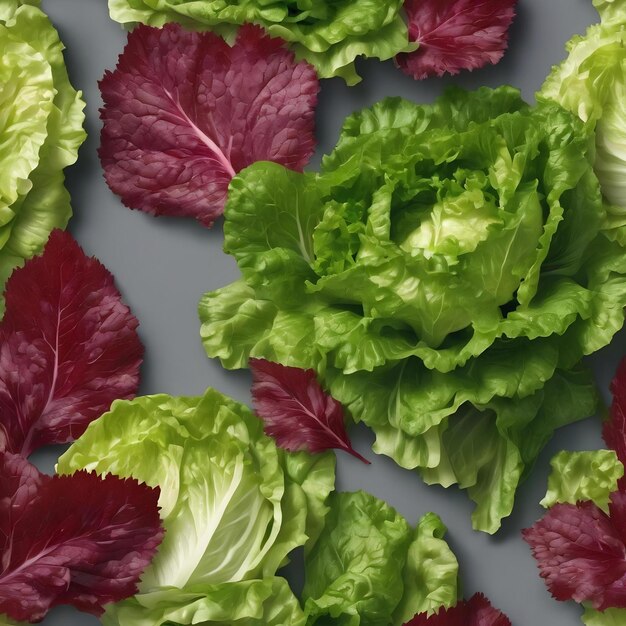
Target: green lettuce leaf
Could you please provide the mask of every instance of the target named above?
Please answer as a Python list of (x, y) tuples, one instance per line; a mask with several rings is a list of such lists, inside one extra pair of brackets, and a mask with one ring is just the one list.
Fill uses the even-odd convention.
[(260, 0), (241, 0), (229, 3), (216, 3), (209, 0), (165, 0), (155, 3), (150, 0), (109, 0), (110, 13), (113, 19), (123, 24), (142, 22), (156, 27), (174, 21), (191, 27), (215, 30), (224, 35), (232, 35), (239, 24), (254, 23), (263, 26), (271, 36), (281, 38), (290, 44), (299, 59), (305, 59), (315, 66), (321, 78), (340, 76), (351, 86), (361, 80), (355, 69), (354, 60), (360, 56), (390, 59), (400, 52), (413, 50), (417, 47), (409, 42), (407, 26), (400, 14), (403, 0), (337, 0), (311, 1), (283, 0), (269, 4)]
[[(70, 199), (64, 185), (63, 169), (76, 161), (78, 149), (86, 137), (82, 127), (84, 102), (70, 84), (63, 58), (63, 47), (53, 26), (34, 1), (5, 0), (0, 6), (0, 81), (11, 87), (2, 91), (3, 107), (8, 121), (0, 131), (0, 275), (0, 284), (4, 284), (14, 269), (40, 251), (54, 228), (64, 228), (71, 214)], [(5, 307), (2, 298), (0, 312)]]
[(621, 0), (593, 0), (602, 21), (590, 27), (584, 35), (577, 35), (567, 43), (568, 56), (564, 62), (554, 67), (538, 94), (538, 99), (554, 101), (571, 111), (596, 130), (596, 149), (595, 170), (601, 184), (604, 195), (612, 205), (609, 209), (609, 217), (614, 224), (623, 225), (626, 214), (626, 184), (623, 179), (626, 168), (626, 109), (624, 105), (626, 93), (626, 54), (625, 50), (626, 4)]
[(564, 503), (575, 504), (580, 501), (592, 501), (608, 514), (608, 506), (611, 493), (618, 489), (618, 481), (624, 474), (624, 467), (613, 450), (596, 450), (595, 451), (573, 452), (563, 451), (554, 456), (551, 462), (552, 471), (548, 481), (548, 491), (540, 504), (547, 509), (557, 503)]
[[(312, 456), (304, 453), (290, 454), (280, 450), (263, 432), (262, 422), (246, 407), (210, 389), (200, 398), (179, 398), (163, 395), (141, 397), (129, 402), (115, 402), (110, 412), (92, 424), (85, 433), (59, 460), (58, 473), (70, 473), (78, 469), (129, 476), (161, 488), (159, 503), (166, 535), (150, 568), (144, 573), (139, 593), (133, 598), (111, 606), (107, 612), (110, 623), (137, 626), (137, 605), (152, 609), (146, 616), (150, 624), (191, 623), (192, 615), (207, 615), (212, 622), (228, 624), (247, 619), (275, 619), (277, 626), (287, 614), (272, 600), (276, 570), (287, 562), (287, 556), (294, 548), (313, 542), (320, 533), (327, 510), (326, 498), (334, 486), (334, 459), (333, 455)], [(225, 586), (224, 594), (246, 598), (242, 607), (230, 606), (222, 597), (221, 587)], [(295, 608), (287, 610), (294, 624), (301, 623)]]
[(255, 580), (208, 585), (189, 586), (184, 589), (168, 589), (154, 597), (150, 594), (138, 595), (107, 611), (102, 618), (103, 626), (117, 626), (124, 624), (135, 626), (152, 626), (159, 624), (176, 625), (199, 624), (214, 626), (304, 626), (307, 621), (297, 599), (284, 578), (277, 577)]
[(446, 530), (437, 515), (429, 514), (422, 519), (415, 530), (411, 529), (406, 520), (387, 504), (364, 492), (332, 494), (330, 502), (330, 510), (323, 533), (305, 561), (306, 580), (303, 594), (308, 624), (336, 624), (340, 626), (379, 626), (400, 625), (417, 613), (454, 605), (457, 600), (458, 563), (443, 539)]
[(431, 614), (442, 607), (449, 608), (456, 604), (459, 592), (458, 586), (459, 566), (455, 556), (444, 539), (447, 530), (439, 517), (433, 513), (427, 513), (419, 522), (413, 533), (413, 540), (409, 546), (403, 573), (403, 596), (393, 615), (392, 624), (403, 624), (419, 613)]
[(587, 607), (582, 619), (583, 623), (589, 626), (622, 626), (626, 621), (626, 609), (610, 608), (603, 612), (598, 611)]
[(334, 396), (347, 406), (355, 421), (363, 421), (376, 432), (375, 451), (391, 456), (403, 467), (420, 470), (428, 483), (459, 484), (477, 504), (474, 526), (493, 533), (512, 509), (515, 491), (556, 428), (594, 414), (597, 398), (589, 372), (578, 365), (582, 358), (605, 346), (623, 325), (626, 302), (626, 227), (613, 220), (593, 170), (595, 152), (593, 128), (550, 101), (530, 108), (512, 87), (467, 92), (452, 89), (433, 105), (416, 105), (400, 99), (388, 99), (347, 119), (336, 149), (323, 159), (322, 172), (299, 174), (270, 163), (255, 163), (233, 180), (225, 213), (225, 249), (236, 257), (243, 279), (204, 297), (199, 308), (204, 346), (209, 356), (220, 358), (226, 367), (244, 367), (249, 357), (264, 358), (295, 367), (314, 368)]

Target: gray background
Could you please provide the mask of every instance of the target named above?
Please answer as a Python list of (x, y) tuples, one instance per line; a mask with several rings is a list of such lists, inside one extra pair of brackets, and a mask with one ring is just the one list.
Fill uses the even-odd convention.
[[(113, 68), (127, 38), (119, 26), (108, 18), (106, 0), (43, 0), (43, 6), (59, 29), (67, 48), (66, 56), (73, 85), (83, 90), (87, 103), (87, 129), (90, 137), (80, 151), (79, 164), (68, 171), (68, 185), (72, 193), (75, 215), (69, 227), (88, 254), (96, 255), (116, 276), (118, 286), (141, 323), (140, 331), (146, 350), (140, 393), (200, 394), (209, 385), (248, 403), (249, 378), (247, 372), (228, 372), (205, 357), (198, 334), (197, 303), (203, 292), (225, 285), (239, 276), (233, 260), (222, 252), (221, 221), (209, 232), (191, 220), (153, 217), (126, 209), (104, 183), (97, 156), (100, 98), (97, 83), (106, 68)], [(425, 512), (435, 510), (449, 527), (449, 542), (458, 556), (466, 596), (480, 590), (510, 616), (514, 626), (573, 626), (579, 623), (580, 610), (576, 605), (559, 603), (550, 599), (518, 530), (531, 524), (542, 514), (538, 502), (545, 492), (549, 459), (559, 449), (589, 449), (602, 446), (596, 419), (564, 429), (543, 453), (530, 480), (519, 490), (516, 509), (495, 538), (472, 531), (470, 520), (472, 505), (462, 492), (425, 486), (417, 475), (396, 467), (391, 460), (367, 452), (373, 438), (364, 429), (353, 434), (355, 446), (374, 461), (368, 468), (345, 454), (338, 456), (338, 485), (341, 490), (365, 489), (388, 501), (413, 523)], [(512, 31), (509, 51), (499, 65), (454, 78), (416, 82), (395, 69), (391, 62), (381, 63), (374, 60), (358, 64), (365, 80), (351, 89), (337, 79), (323, 82), (317, 115), (319, 147), (313, 165), (334, 145), (345, 116), (386, 96), (399, 95), (421, 102), (430, 102), (451, 82), (470, 88), (508, 83), (521, 87), (526, 98), (531, 100), (553, 64), (564, 58), (564, 42), (597, 19), (590, 0), (520, 0), (519, 13)], [(625, 334), (619, 335), (610, 347), (594, 357), (593, 364), (604, 391), (624, 349)], [(45, 626), (94, 626), (99, 620), (66, 608), (58, 608), (44, 622)], [(60, 447), (35, 454), (35, 463), (51, 472)], [(300, 575), (297, 563), (290, 568), (289, 576), (297, 582)]]

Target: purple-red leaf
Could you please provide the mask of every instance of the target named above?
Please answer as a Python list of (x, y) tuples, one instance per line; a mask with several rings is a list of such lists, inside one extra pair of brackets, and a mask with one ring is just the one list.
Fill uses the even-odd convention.
[(626, 494), (618, 492), (611, 495), (610, 514), (606, 514), (591, 502), (581, 502), (576, 505), (558, 504), (552, 507), (541, 520), (532, 527), (523, 531), (524, 538), (531, 547), (541, 573), (550, 591), (555, 598), (562, 601), (572, 599), (579, 603), (587, 602), (600, 611), (612, 607), (626, 608)]
[(396, 58), (397, 65), (407, 74), (417, 79), (422, 79), (432, 76), (441, 76), (446, 73), (455, 74), (464, 69), (471, 70), (497, 63), (502, 57), (508, 45), (508, 31), (514, 17), (516, 0), (407, 0), (404, 6), (409, 20), (409, 39), (419, 43), (419, 47), (415, 52), (399, 54)]
[(111, 275), (95, 258), (88, 258), (69, 234), (57, 230), (52, 233), (43, 254), (28, 261), (24, 268), (15, 271), (6, 285), (6, 313), (0, 325), (0, 449), (26, 456), (42, 445), (68, 442), (80, 436), (91, 421), (107, 410), (116, 398), (132, 398), (137, 390), (143, 350), (136, 331), (138, 323), (122, 300)]
[[(611, 385), (611, 389), (613, 396), (610, 419), (605, 422), (603, 430), (603, 436), (607, 445), (616, 452), (619, 460), (626, 466), (626, 359), (624, 359), (619, 366), (617, 373)], [(620, 490), (626, 490), (626, 476), (619, 480)]]
[(46, 477), (21, 456), (0, 452), (0, 612), (18, 621), (40, 621), (53, 606), (70, 603), (80, 610), (100, 615), (104, 604), (118, 601), (136, 593), (139, 577), (150, 562), (163, 536), (158, 510), (159, 491), (131, 479), (124, 480), (110, 475), (103, 479), (92, 473), (80, 472), (70, 476)]
[(241, 29), (232, 48), (214, 33), (189, 32), (174, 23), (160, 29), (139, 25), (129, 36), (127, 45), (114, 72), (107, 72), (100, 84), (104, 105), (100, 115), (104, 122), (99, 153), (108, 184), (127, 206), (157, 215), (192, 216), (208, 227), (222, 214), (229, 182), (237, 172), (258, 160), (274, 161), (292, 169), (301, 170), (314, 152), (314, 115), (319, 83), (314, 68), (305, 62), (296, 63), (293, 53), (285, 48), (283, 40), (269, 38), (258, 26), (245, 25)]
[(262, 359), (253, 359), (248, 362), (253, 375), (252, 396), (256, 412), (264, 421), (266, 433), (275, 439), (279, 446), (290, 451), (307, 450), (313, 454), (330, 449), (341, 449), (351, 454), (365, 463), (370, 463), (352, 448), (346, 431), (342, 404), (323, 391), (316, 377), (315, 371), (285, 366)]
[(476, 594), (468, 601), (461, 601), (453, 608), (440, 610), (437, 614), (429, 616), (425, 613), (417, 615), (404, 626), (511, 626), (510, 620), (500, 611), (492, 606), (483, 594)]

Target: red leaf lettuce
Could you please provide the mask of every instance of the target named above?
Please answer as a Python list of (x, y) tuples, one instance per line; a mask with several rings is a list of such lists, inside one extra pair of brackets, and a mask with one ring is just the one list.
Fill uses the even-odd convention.
[(114, 399), (134, 397), (138, 386), (138, 373), (144, 350), (136, 332), (138, 322), (122, 301), (111, 274), (94, 258), (88, 258), (68, 233), (53, 231), (43, 254), (28, 261), (25, 267), (15, 271), (7, 283), (5, 316), (0, 325), (0, 450), (27, 456), (42, 445), (69, 442), (82, 434), (90, 422), (106, 411)]
[(0, 452), (0, 611), (13, 619), (35, 621), (42, 620), (48, 610), (59, 604), (71, 604), (80, 610), (99, 615), (105, 603), (115, 602), (135, 593), (137, 580), (150, 561), (163, 536), (157, 505), (159, 490), (150, 488), (133, 479), (124, 480), (110, 475), (102, 479), (94, 473), (79, 472), (73, 475), (49, 477), (39, 473), (36, 468), (20, 456)]
[(104, 123), (99, 152), (107, 183), (128, 207), (159, 215), (192, 216), (208, 228), (222, 213), (230, 180), (239, 171), (258, 160), (276, 161), (291, 169), (302, 170), (314, 151), (314, 114), (319, 84), (314, 68), (305, 62), (296, 63), (293, 53), (285, 48), (282, 40), (269, 38), (260, 27), (248, 25), (242, 27), (232, 48), (216, 34), (191, 32), (176, 24), (168, 24), (162, 29), (139, 25), (129, 36), (127, 45), (114, 72), (107, 72), (100, 84), (104, 105), (100, 115)]
[(508, 41), (508, 30), (515, 15), (516, 0), (407, 0), (405, 7), (409, 22), (409, 39), (420, 44), (416, 52), (402, 53), (396, 57), (397, 64), (405, 73), (417, 79), (446, 74), (458, 74), (460, 70), (471, 70), (499, 62), (506, 49)]

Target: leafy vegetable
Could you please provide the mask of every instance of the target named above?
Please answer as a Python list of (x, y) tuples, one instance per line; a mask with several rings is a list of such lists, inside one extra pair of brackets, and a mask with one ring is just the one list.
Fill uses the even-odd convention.
[(626, 432), (624, 428), (624, 405), (626, 401), (626, 360), (620, 366), (611, 387), (614, 396), (609, 420), (604, 424), (604, 439), (611, 449), (586, 452), (560, 452), (552, 461), (553, 471), (549, 479), (549, 489), (541, 504), (551, 507), (545, 517), (523, 533), (537, 560), (541, 573), (554, 597), (559, 600), (573, 599), (594, 606), (586, 609), (583, 621), (590, 626), (609, 626), (622, 622), (626, 614), (626, 596), (623, 591), (626, 574), (626, 492), (624, 488), (624, 451), (626, 447)]
[(400, 54), (396, 59), (398, 66), (407, 74), (419, 80), (434, 75), (441, 76), (446, 73), (455, 74), (464, 69), (473, 70), (488, 64), (496, 64), (502, 57), (508, 44), (508, 30), (515, 15), (516, 0), (407, 0), (404, 5), (409, 20), (409, 39), (418, 43), (419, 47), (413, 52)]
[[(4, 85), (0, 99), (3, 116), (0, 134), (0, 285), (4, 285), (14, 269), (22, 265), (25, 260), (40, 252), (50, 233), (55, 227), (65, 227), (71, 214), (69, 195), (64, 187), (63, 169), (76, 161), (78, 148), (86, 136), (82, 128), (84, 102), (70, 84), (63, 59), (63, 47), (53, 26), (34, 1), (26, 3), (15, 0), (5, 0), (0, 8), (0, 83)], [(0, 296), (0, 314), (4, 307), (4, 300)]]
[(137, 580), (150, 561), (163, 535), (157, 508), (158, 489), (151, 489), (133, 480), (124, 480), (111, 476), (101, 479), (92, 473), (81, 472), (68, 476), (51, 478), (39, 473), (37, 469), (22, 457), (0, 452), (0, 612), (16, 620), (40, 621), (51, 607), (61, 604), (71, 604), (81, 610), (99, 615), (106, 603), (117, 601), (135, 593)]
[(143, 577), (138, 595), (107, 609), (104, 624), (123, 626), (200, 623), (302, 626), (303, 615), (287, 586), (274, 575), (292, 549), (313, 542), (320, 533), (327, 509), (325, 501), (334, 484), (334, 460), (332, 455), (311, 456), (305, 453), (289, 454), (277, 448), (272, 440), (263, 434), (262, 423), (249, 409), (211, 389), (201, 398), (176, 398), (164, 395), (142, 397), (129, 402), (117, 401), (106, 415), (91, 424), (84, 435), (60, 458), (58, 468), (60, 474), (80, 469), (135, 477), (161, 489), (160, 503), (166, 536), (157, 556)]
[[(577, 35), (567, 43), (568, 56), (562, 64), (554, 67), (539, 93), (538, 98), (557, 102), (577, 115), (595, 129), (596, 147), (595, 169), (605, 196), (614, 206), (608, 207), (610, 220), (617, 228), (626, 222), (626, 110), (623, 105), (626, 94), (626, 30), (626, 3), (622, 0), (594, 0), (600, 14), (602, 23), (591, 26), (584, 36)], [(620, 229), (614, 235), (619, 236)]]
[(452, 608), (440, 611), (433, 615), (429, 616), (425, 613), (419, 614), (404, 626), (511, 626), (510, 620), (500, 611), (491, 606), (490, 602), (481, 594), (476, 594), (468, 601), (462, 601)]
[(546, 509), (557, 503), (566, 503), (575, 504), (580, 501), (591, 501), (607, 513), (611, 493), (617, 490), (618, 482), (624, 475), (624, 467), (613, 450), (599, 450), (586, 452), (570, 452), (562, 451), (551, 460), (552, 470), (548, 484), (548, 491), (541, 503)]
[(6, 313), (0, 325), (0, 449), (26, 456), (43, 445), (68, 442), (76, 438), (118, 398), (130, 398), (136, 393), (139, 381), (139, 368), (143, 354), (143, 347), (137, 335), (138, 322), (122, 301), (111, 274), (94, 258), (88, 258), (69, 234), (56, 230), (51, 235), (42, 255), (28, 261), (25, 267), (15, 271), (8, 282), (6, 292)]
[(583, 622), (588, 626), (621, 626), (626, 618), (626, 610), (622, 609), (607, 609), (606, 611), (600, 612), (590, 608), (586, 608), (583, 618)]
[(325, 394), (316, 378), (316, 371), (287, 367), (261, 359), (250, 359), (250, 365), (254, 379), (252, 390), (254, 407), (258, 415), (264, 420), (266, 433), (275, 439), (279, 446), (289, 451), (307, 450), (313, 454), (335, 448), (346, 451), (365, 463), (370, 463), (352, 448), (345, 428), (343, 407), (329, 395)]
[(229, 182), (236, 172), (258, 160), (272, 160), (294, 169), (302, 169), (314, 151), (314, 115), (319, 85), (314, 69), (304, 62), (296, 63), (293, 54), (284, 48), (282, 41), (268, 38), (259, 27), (248, 25), (241, 28), (233, 48), (215, 34), (188, 32), (174, 23), (160, 29), (140, 26), (131, 33), (115, 72), (107, 72), (100, 84), (104, 105), (100, 115), (104, 122), (99, 153), (108, 184), (127, 206), (158, 215), (192, 216), (208, 227), (222, 214)]
[(351, 493), (335, 493), (330, 497), (330, 509), (324, 531), (305, 561), (306, 581), (303, 593), (308, 624), (335, 624), (339, 626), (385, 626), (404, 623), (404, 615), (454, 605), (457, 597), (458, 563), (443, 539), (446, 529), (435, 514), (425, 516), (415, 530), (411, 529), (405, 519), (387, 504), (364, 492)]
[(563, 108), (547, 103), (531, 109), (515, 89), (506, 87), (469, 93), (452, 89), (434, 105), (422, 106), (391, 98), (347, 119), (336, 150), (324, 159), (321, 174), (292, 172), (274, 164), (256, 163), (232, 179), (225, 216), (225, 250), (236, 258), (243, 279), (205, 296), (199, 305), (205, 351), (230, 368), (245, 367), (249, 357), (268, 359), (291, 367), (314, 368), (333, 396), (376, 432), (375, 451), (393, 457), (402, 467), (419, 469), (428, 483), (459, 484), (477, 504), (474, 527), (493, 533), (512, 510), (516, 488), (556, 428), (594, 414), (597, 401), (594, 382), (579, 360), (607, 344), (623, 324), (626, 299), (626, 254), (608, 217), (592, 167), (593, 137), (590, 129)]
[(141, 22), (155, 26), (161, 26), (168, 22), (179, 22), (188, 26), (203, 27), (231, 35), (239, 24), (253, 23), (264, 27), (272, 37), (280, 37), (289, 43), (299, 59), (305, 59), (315, 67), (321, 78), (341, 76), (351, 85), (360, 80), (353, 63), (358, 56), (388, 59), (400, 52), (414, 49), (408, 42), (407, 28), (400, 14), (403, 0), (280, 0), (270, 3), (260, 0), (238, 0), (225, 3), (216, 3), (209, 0), (163, 0), (156, 4), (151, 0), (108, 0), (112, 18), (122, 23)]
[(544, 517), (531, 528), (523, 531), (524, 538), (531, 546), (542, 576), (553, 596), (560, 601), (572, 599), (578, 602), (589, 602), (595, 609), (602, 610), (611, 607), (626, 608), (626, 493), (616, 492), (611, 497), (608, 516), (592, 502), (581, 502), (576, 505), (558, 504), (552, 507)]

